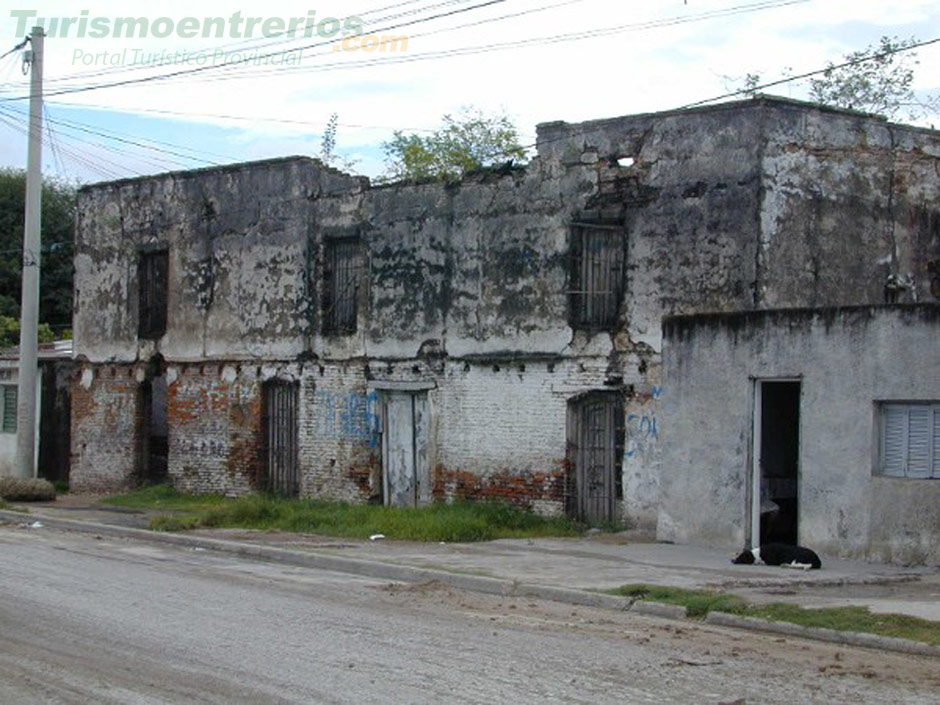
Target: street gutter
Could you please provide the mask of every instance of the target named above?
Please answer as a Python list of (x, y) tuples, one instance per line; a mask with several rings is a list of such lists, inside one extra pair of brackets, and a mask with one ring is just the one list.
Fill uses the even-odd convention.
[[(575, 605), (631, 612), (642, 615), (678, 620), (688, 619), (686, 607), (616, 596), (592, 591), (542, 585), (489, 577), (454, 573), (442, 570), (414, 567), (363, 559), (336, 556), (184, 534), (163, 532), (77, 520), (50, 517), (39, 514), (0, 510), (0, 520), (27, 526), (36, 520), (47, 528), (218, 552), (264, 561), (396, 581), (413, 583), (435, 581), (457, 589), (511, 597), (524, 597), (551, 600)], [(853, 646), (858, 646), (940, 658), (940, 647), (919, 642), (865, 633), (841, 631), (765, 620), (711, 611), (703, 621), (711, 625), (779, 634)]]

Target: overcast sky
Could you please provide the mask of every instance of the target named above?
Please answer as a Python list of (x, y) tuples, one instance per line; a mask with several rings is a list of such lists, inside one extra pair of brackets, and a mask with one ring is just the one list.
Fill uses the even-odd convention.
[[(23, 38), (16, 30), (45, 17), (47, 31), (45, 71), (48, 117), (43, 171), (83, 182), (294, 154), (316, 155), (329, 115), (339, 114), (337, 151), (355, 162), (354, 170), (373, 177), (383, 171), (382, 143), (396, 129), (411, 131), (435, 128), (443, 115), (470, 105), (511, 115), (526, 143), (534, 141), (536, 123), (557, 120), (576, 121), (674, 108), (735, 90), (749, 71), (770, 80), (820, 68), (887, 35), (926, 40), (940, 37), (940, 2), (924, 0), (765, 0), (623, 0), (505, 0), (484, 5), (487, 0), (369, 0), (247, 3), (213, 2), (26, 2), (12, 1), (0, 17), (0, 54)], [(0, 61), (0, 166), (25, 167), (25, 99), (28, 87), (19, 51)], [(940, 43), (919, 50), (915, 89), (940, 93)], [(372, 33), (408, 37), (407, 47), (372, 52), (340, 50), (344, 32), (354, 37), (348, 47)], [(290, 27), (291, 17), (318, 23), (305, 34), (265, 36)], [(796, 98), (806, 97), (805, 83), (790, 83), (770, 91)], [(105, 87), (109, 84), (176, 72), (188, 72), (168, 79)], [(62, 18), (84, 18), (84, 37), (76, 20), (63, 37)], [(240, 65), (218, 66), (239, 57), (272, 54)], [(117, 20), (131, 16), (147, 22), (121, 26), (115, 37)], [(361, 25), (362, 36), (350, 34)]]

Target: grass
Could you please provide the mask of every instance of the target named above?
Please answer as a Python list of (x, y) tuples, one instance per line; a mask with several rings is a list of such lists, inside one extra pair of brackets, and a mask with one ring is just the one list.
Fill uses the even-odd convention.
[(703, 618), (709, 611), (719, 611), (737, 614), (743, 614), (748, 605), (743, 599), (730, 594), (703, 590), (697, 590), (642, 584), (630, 584), (608, 591), (612, 594), (638, 599), (677, 605), (686, 607), (689, 616), (695, 618)]
[(819, 627), (841, 631), (861, 632), (912, 640), (933, 645), (940, 645), (940, 623), (907, 615), (873, 613), (866, 607), (805, 608), (795, 605), (777, 603), (765, 605), (754, 605), (732, 594), (703, 590), (696, 590), (641, 584), (629, 584), (606, 592), (622, 596), (684, 606), (692, 618), (703, 618), (709, 611), (717, 611), (810, 627)]
[(152, 518), (151, 528), (172, 531), (199, 528), (235, 528), (288, 531), (362, 539), (379, 533), (390, 539), (422, 541), (470, 542), (506, 538), (524, 538), (579, 535), (584, 528), (564, 518), (547, 518), (504, 502), (471, 502), (439, 503), (417, 508), (398, 508), (313, 500), (299, 500), (261, 494), (232, 499), (216, 496), (197, 496), (181, 494), (166, 485), (149, 487), (126, 495), (111, 497), (103, 501), (113, 505), (142, 509), (161, 509), (173, 513)]

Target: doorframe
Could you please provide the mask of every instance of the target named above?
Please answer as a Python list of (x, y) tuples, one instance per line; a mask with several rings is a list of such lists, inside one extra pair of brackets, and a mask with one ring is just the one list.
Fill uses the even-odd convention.
[[(434, 444), (432, 440), (434, 436), (432, 402), (432, 391), (438, 387), (435, 380), (398, 381), (386, 380), (376, 380), (371, 382), (368, 388), (368, 394), (376, 394), (380, 421), (380, 453), (382, 496), (383, 506), (390, 506), (391, 497), (387, 467), (388, 457), (388, 402), (390, 395), (396, 393), (407, 394), (411, 401), (412, 437), (412, 460), (416, 486), (415, 506), (421, 506), (431, 499), (432, 470), (435, 460), (433, 456)], [(423, 495), (417, 484), (418, 460), (418, 452), (415, 423), (416, 417), (416, 404), (418, 396), (423, 396), (427, 406), (427, 417), (425, 421), (425, 445), (427, 456), (427, 486)]]
[[(800, 402), (802, 402), (803, 380), (802, 375), (787, 376), (749, 377), (752, 383), (751, 404), (752, 425), (751, 430), (751, 439), (749, 447), (750, 463), (747, 498), (749, 506), (748, 511), (747, 543), (752, 548), (758, 548), (761, 542), (760, 529), (761, 504), (760, 491), (762, 478), (761, 465), (763, 390), (763, 383), (787, 382), (800, 384)], [(798, 500), (801, 483), (800, 479), (802, 472), (798, 446), (797, 453), (797, 486)], [(802, 403), (800, 403), (799, 412), (800, 427), (802, 424)], [(802, 443), (802, 436), (798, 427), (798, 443)], [(799, 515), (797, 515), (797, 526), (799, 532)]]

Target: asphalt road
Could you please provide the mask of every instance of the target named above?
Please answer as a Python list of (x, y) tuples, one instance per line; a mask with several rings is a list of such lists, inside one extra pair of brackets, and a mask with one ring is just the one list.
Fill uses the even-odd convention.
[(940, 703), (940, 670), (937, 660), (840, 647), (546, 602), (463, 593), (438, 585), (401, 585), (350, 576), (254, 562), (202, 552), (6, 525), (0, 531), (0, 703), (547, 703), (714, 703), (747, 702)]

